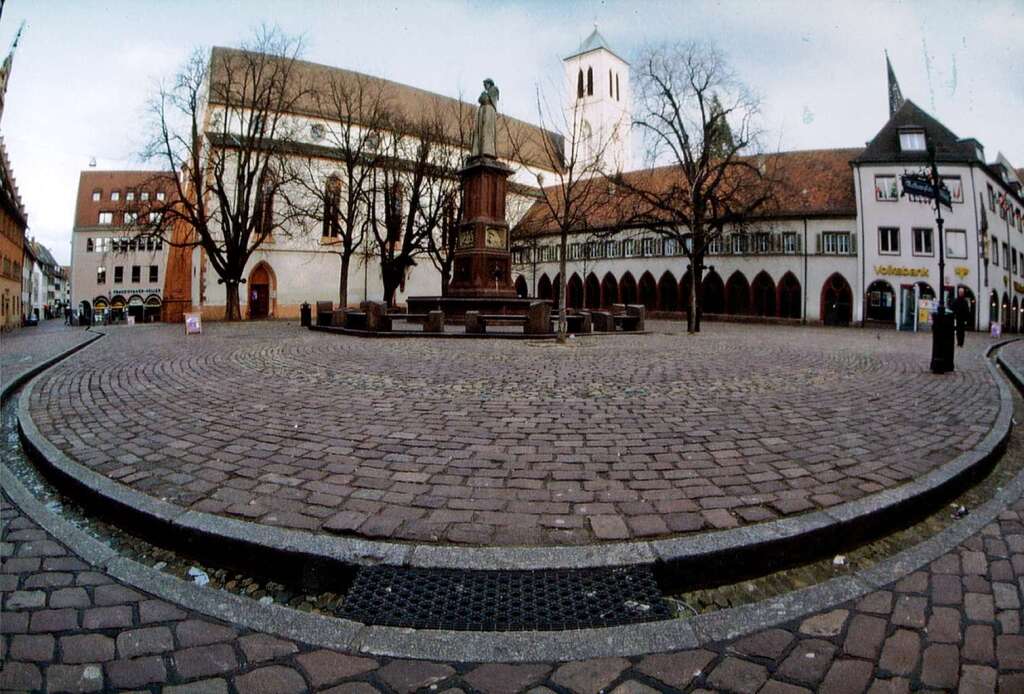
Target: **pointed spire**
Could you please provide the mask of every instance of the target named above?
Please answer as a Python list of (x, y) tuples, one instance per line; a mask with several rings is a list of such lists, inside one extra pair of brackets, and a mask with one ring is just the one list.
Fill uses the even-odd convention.
[(10, 51), (0, 67), (0, 118), (2, 118), (7, 88), (13, 63), (14, 54), (26, 23), (23, 20), (12, 43)]
[(889, 57), (887, 51), (885, 51), (886, 64), (887, 68), (889, 108), (890, 118), (894, 115), (897, 110), (904, 104), (904, 100)]

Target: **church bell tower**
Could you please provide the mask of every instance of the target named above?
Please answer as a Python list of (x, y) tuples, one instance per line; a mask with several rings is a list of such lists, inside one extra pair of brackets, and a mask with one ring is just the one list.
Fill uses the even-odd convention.
[[(577, 51), (563, 60), (567, 83), (566, 124), (574, 124), (582, 139), (581, 157), (587, 162), (600, 158), (601, 169), (608, 174), (631, 169), (631, 92), (629, 74), (629, 64), (615, 53), (595, 26), (593, 32), (582, 43)], [(568, 151), (571, 138), (567, 138), (566, 147)], [(567, 160), (571, 154), (566, 151)]]

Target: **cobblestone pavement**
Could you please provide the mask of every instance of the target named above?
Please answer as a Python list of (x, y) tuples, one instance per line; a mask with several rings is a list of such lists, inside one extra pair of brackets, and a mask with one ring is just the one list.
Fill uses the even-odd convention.
[(290, 693), (316, 690), (342, 694), (415, 691), (549, 694), (553, 692), (635, 694), (684, 691), (759, 692), (769, 694), (941, 691), (1017, 693), (1024, 691), (1024, 636), (1020, 635), (1024, 583), (1024, 503), (1019, 503), (955, 550), (884, 589), (822, 613), (707, 648), (629, 658), (613, 657), (568, 663), (474, 664), (397, 660), (340, 653), (224, 624), (121, 584), (91, 569), (13, 506), (5, 495), (0, 503), (2, 525), (0, 591), (3, 600), (0, 691), (86, 692), (123, 690), (180, 692)]
[[(506, 545), (571, 544), (653, 537), (750, 524), (853, 500), (916, 478), (978, 444), (996, 419), (999, 393), (982, 357), (990, 338), (972, 333), (953, 373), (937, 379), (927, 371), (931, 336), (879, 331), (710, 324), (700, 337), (686, 336), (679, 323), (652, 322), (653, 335), (577, 339), (568, 347), (524, 341), (372, 340), (305, 331), (293, 323), (209, 324), (202, 336), (185, 336), (179, 325), (108, 329), (108, 336), (43, 375), (32, 393), (31, 413), (42, 434), (75, 460), (140, 491), (191, 509), (287, 527), (399, 540)], [(934, 436), (936, 420), (946, 427), (942, 437)]]
[(6, 385), (38, 364), (94, 336), (83, 327), (64, 326), (61, 319), (43, 320), (38, 326), (18, 329), (0, 336), (0, 385)]

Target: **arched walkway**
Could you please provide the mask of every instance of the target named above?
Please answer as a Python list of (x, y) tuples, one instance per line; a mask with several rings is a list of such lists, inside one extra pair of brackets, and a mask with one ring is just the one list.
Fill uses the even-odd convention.
[(274, 316), (276, 301), (273, 297), (276, 286), (276, 280), (272, 268), (262, 260), (250, 273), (248, 281), (248, 313), (251, 320), (263, 319)]
[(711, 271), (704, 276), (702, 283), (702, 292), (701, 313), (721, 314), (725, 312), (725, 288), (721, 278), (716, 271)]
[(552, 282), (552, 294), (553, 304), (556, 309), (560, 307), (561, 303), (562, 279), (560, 273), (555, 275), (554, 279)]
[(1010, 328), (1011, 332), (1018, 332), (1020, 327), (1019, 312), (1019, 305), (1018, 300), (1015, 296), (1011, 303), (1010, 322)]
[(932, 300), (936, 298), (935, 290), (926, 282), (921, 281), (916, 283), (920, 299), (928, 300)]
[(537, 290), (537, 298), (544, 300), (552, 300), (553, 296), (552, 291), (552, 283), (545, 272), (538, 281)]
[(625, 304), (637, 304), (637, 286), (636, 281), (632, 274), (627, 271), (620, 280), (619, 285), (620, 303)]
[(781, 279), (778, 286), (778, 317), (787, 318), (799, 319), (802, 317), (801, 286), (799, 281), (792, 272), (787, 272)]
[(834, 273), (824, 283), (821, 295), (821, 314), (823, 322), (827, 325), (849, 325), (852, 320), (852, 291), (849, 284), (840, 273)]
[(602, 305), (601, 298), (601, 287), (600, 282), (594, 273), (589, 273), (585, 282), (585, 306), (588, 308), (598, 308)]
[(657, 307), (658, 292), (656, 282), (650, 272), (646, 272), (640, 277), (639, 288), (639, 303), (643, 304), (648, 311), (655, 310)]
[(619, 297), (618, 284), (614, 276), (609, 272), (604, 277), (601, 284), (601, 295), (602, 293), (601, 304), (602, 307), (608, 307), (615, 303), (619, 303)]
[(761, 271), (755, 277), (751, 287), (751, 292), (754, 315), (773, 317), (776, 315), (776, 288), (774, 283), (770, 276), (765, 271)]
[(144, 316), (145, 322), (155, 322), (160, 320), (162, 303), (161, 298), (155, 295), (151, 295), (145, 299)]
[(1000, 323), (1000, 304), (998, 292), (996, 290), (992, 290), (990, 294), (990, 304), (989, 308), (990, 314), (990, 318), (989, 325)]
[(659, 300), (658, 309), (662, 311), (679, 311), (679, 288), (675, 279), (670, 271), (666, 271), (659, 280), (658, 285), (658, 294)]
[(733, 315), (746, 315), (750, 313), (750, 285), (741, 271), (735, 271), (730, 277), (725, 286), (726, 300), (726, 313)]
[(1005, 332), (1009, 330), (1010, 322), (1010, 304), (1009, 297), (1004, 291), (1002, 298), (1000, 314), (1002, 330)]
[(867, 319), (891, 323), (895, 323), (895, 292), (891, 284), (884, 280), (876, 280), (868, 286), (865, 314)]
[(584, 292), (583, 283), (579, 275), (574, 273), (570, 278), (568, 282), (567, 293), (567, 306), (574, 309), (580, 309), (583, 305), (583, 294)]
[(516, 293), (519, 298), (527, 298), (529, 294), (528, 285), (524, 275), (519, 275), (515, 282), (515, 287)]

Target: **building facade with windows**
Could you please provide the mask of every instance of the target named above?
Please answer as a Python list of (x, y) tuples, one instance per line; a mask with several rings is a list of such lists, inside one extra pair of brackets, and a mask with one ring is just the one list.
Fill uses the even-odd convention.
[[(20, 326), (26, 314), (24, 301), (27, 297), (24, 288), (24, 271), (26, 256), (26, 245), (27, 215), (18, 191), (3, 142), (0, 139), (0, 331), (6, 331)], [(28, 258), (32, 257), (29, 251)]]
[(168, 173), (149, 171), (83, 171), (80, 176), (72, 241), (71, 286), (71, 306), (79, 315), (94, 316), (100, 320), (122, 320), (132, 315), (138, 323), (160, 320), (167, 259), (167, 246), (160, 235), (145, 233), (156, 220), (149, 219), (149, 204), (155, 202), (163, 203), (175, 191), (175, 184)]
[[(772, 213), (751, 221), (743, 230), (728, 230), (709, 250), (701, 289), (704, 313), (837, 324), (870, 323), (908, 329), (927, 328), (939, 289), (938, 236), (934, 205), (902, 194), (901, 174), (925, 172), (928, 144), (935, 145), (940, 176), (951, 197), (950, 207), (943, 207), (946, 275), (942, 283), (948, 302), (961, 288), (973, 306), (972, 325), (981, 330), (996, 322), (1012, 332), (1024, 328), (1024, 204), (1020, 175), (1002, 155), (989, 164), (978, 140), (960, 138), (909, 100), (903, 100), (890, 77), (890, 93), (896, 95), (887, 123), (864, 148), (784, 152), (767, 156), (781, 180)], [(687, 259), (673, 241), (645, 228), (618, 229), (597, 218), (586, 220), (589, 231), (569, 238), (567, 304), (572, 307), (607, 307), (614, 303), (641, 303), (654, 312), (681, 313), (688, 305), (690, 274)], [(540, 202), (529, 211), (513, 235), (517, 290), (521, 294), (556, 299), (559, 289), (559, 237)]]

